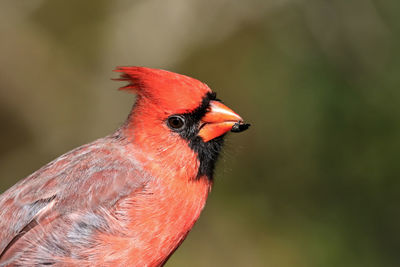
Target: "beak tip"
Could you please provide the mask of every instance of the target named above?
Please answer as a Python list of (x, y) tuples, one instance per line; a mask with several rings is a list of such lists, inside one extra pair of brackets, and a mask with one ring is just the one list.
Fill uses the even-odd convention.
[(235, 123), (232, 127), (231, 132), (236, 132), (234, 133), (242, 132), (248, 129), (251, 125), (249, 124), (244, 123), (242, 121)]

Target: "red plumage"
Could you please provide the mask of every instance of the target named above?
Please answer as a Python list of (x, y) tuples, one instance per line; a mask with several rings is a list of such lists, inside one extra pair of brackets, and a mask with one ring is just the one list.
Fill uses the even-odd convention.
[(212, 184), (212, 173), (225, 133), (242, 120), (238, 115), (218, 101), (206, 84), (192, 78), (166, 71), (139, 67), (120, 67), (116, 71), (122, 73), (119, 80), (128, 81), (128, 85), (120, 89), (134, 91), (138, 96), (136, 103), (126, 122), (115, 133), (66, 153), (19, 182), (0, 196), (0, 266), (39, 265), (72, 266), (158, 266), (163, 264), (184, 239), (198, 218), (204, 206)]

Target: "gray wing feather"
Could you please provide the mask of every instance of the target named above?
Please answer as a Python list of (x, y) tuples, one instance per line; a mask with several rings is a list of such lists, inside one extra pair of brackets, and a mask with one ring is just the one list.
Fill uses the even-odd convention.
[[(58, 158), (21, 181), (0, 196), (0, 266), (4, 265), (22, 251), (26, 253), (36, 245), (37, 249), (44, 250), (43, 255), (49, 255), (50, 252), (62, 255), (72, 252), (68, 248), (57, 243), (57, 236), (54, 232), (55, 228), (67, 235), (68, 242), (77, 246), (84, 241), (86, 246), (90, 235), (93, 231), (110, 231), (107, 219), (110, 215), (109, 210), (117, 201), (137, 191), (143, 190), (146, 184), (151, 177), (144, 172), (132, 153), (127, 154), (125, 146), (111, 137), (107, 137), (76, 149)], [(54, 233), (37, 234), (45, 228), (47, 232), (51, 229)], [(37, 242), (41, 242), (41, 247), (33, 240), (27, 238), (35, 238)], [(69, 225), (68, 231), (62, 228)]]

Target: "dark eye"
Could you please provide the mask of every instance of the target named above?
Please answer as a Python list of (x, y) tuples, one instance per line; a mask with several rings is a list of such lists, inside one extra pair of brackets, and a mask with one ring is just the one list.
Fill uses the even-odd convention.
[(168, 118), (167, 123), (170, 128), (175, 130), (179, 130), (183, 128), (185, 125), (185, 121), (184, 117), (177, 115), (173, 115)]

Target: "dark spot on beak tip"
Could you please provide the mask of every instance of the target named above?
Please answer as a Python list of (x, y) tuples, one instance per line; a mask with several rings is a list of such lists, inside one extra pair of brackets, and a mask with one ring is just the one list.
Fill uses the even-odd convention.
[(238, 122), (234, 124), (231, 130), (231, 132), (233, 132), (237, 133), (242, 132), (246, 130), (250, 127), (250, 124), (246, 124), (242, 122)]

